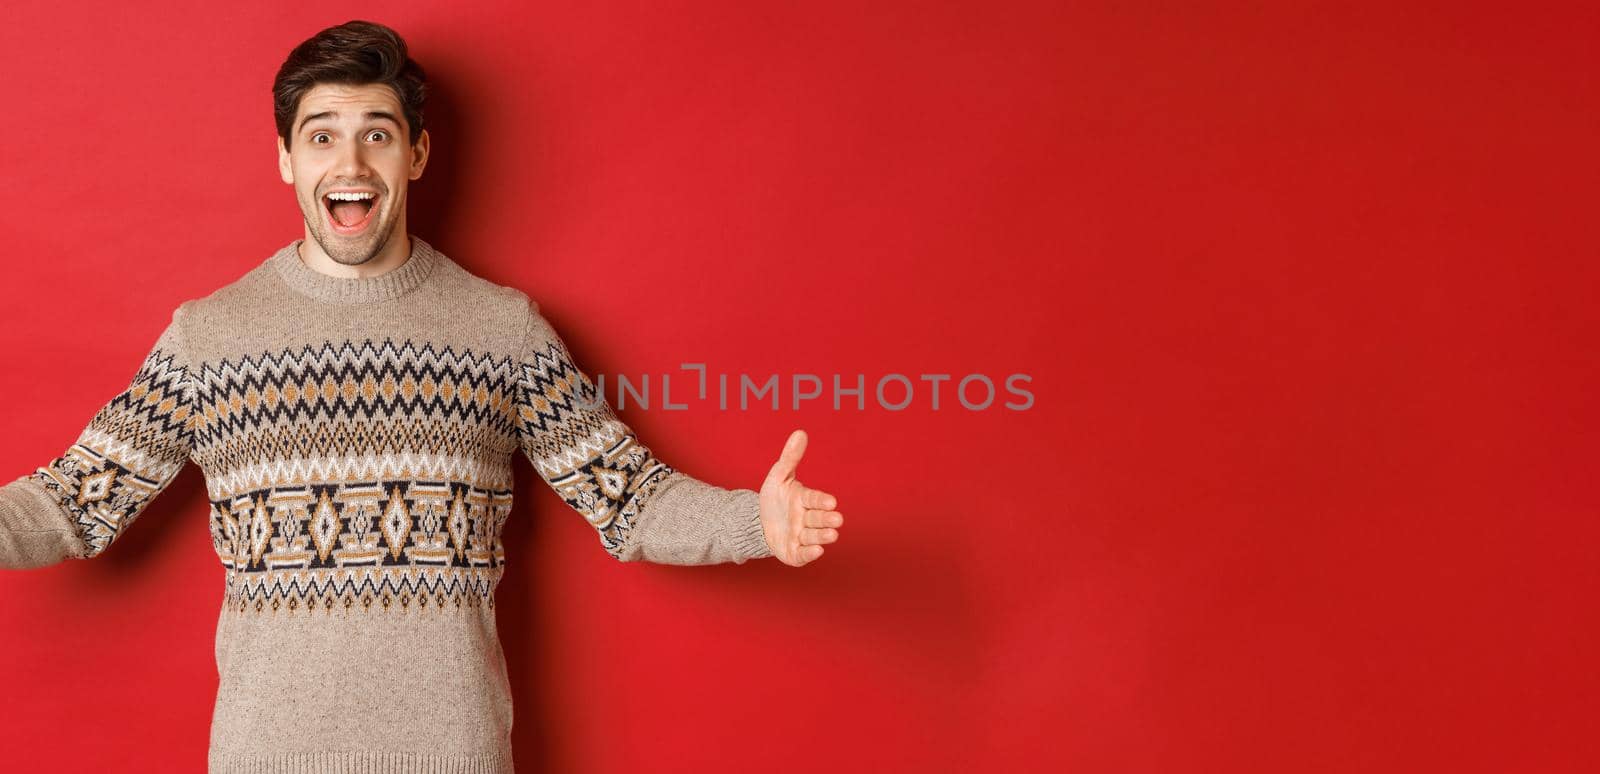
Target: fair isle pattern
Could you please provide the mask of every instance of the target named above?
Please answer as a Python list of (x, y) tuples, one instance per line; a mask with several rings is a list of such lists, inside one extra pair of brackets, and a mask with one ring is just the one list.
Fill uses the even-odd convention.
[(672, 469), (655, 458), (613, 414), (555, 337), (525, 363), (500, 355), (387, 339), (323, 343), (184, 367), (162, 348), (152, 352), (129, 388), (106, 406), (68, 453), (37, 474), (78, 518), (94, 554), (104, 550), (191, 457), (206, 471), (212, 544), (227, 573), (224, 604), (242, 612), (268, 613), (352, 609), (443, 609), (492, 604), (506, 555), (500, 535), (512, 506), (511, 456), (520, 449), (546, 481), (595, 528), (607, 552), (617, 556), (638, 513)]
[(522, 445), (537, 472), (598, 531), (606, 551), (617, 557), (639, 512), (662, 481), (676, 472), (652, 454), (614, 414), (587, 375), (576, 368), (560, 338), (551, 336), (543, 349), (523, 358), (519, 372), (518, 426)]
[(228, 573), (224, 604), (242, 612), (331, 611), (342, 608), (416, 609), (494, 606), (494, 591), (506, 557), (500, 534), (513, 504), (511, 490), (485, 491), (455, 483), (414, 481), (374, 485), (281, 488), (238, 496), (234, 501), (211, 504), (211, 529), (214, 547)]
[(204, 364), (195, 369), (197, 410), (195, 459), (207, 470), (212, 544), (227, 573), (224, 605), (244, 613), (332, 612), (342, 609), (439, 610), (492, 605), (505, 554), (500, 534), (511, 509), (511, 453), (515, 451), (513, 365), (507, 357), (386, 338), (321, 344)]
[(509, 461), (500, 458), (517, 448), (512, 422), (511, 362), (506, 358), (405, 341), (398, 344), (386, 337), (380, 344), (371, 341), (332, 343), (206, 364), (195, 374), (199, 416), (195, 430), (196, 460), (205, 469), (213, 500), (287, 481), (319, 479), (350, 481), (426, 470), (440, 477), (472, 477), (493, 466), (505, 484)]
[(192, 394), (187, 391), (187, 370), (174, 356), (175, 341), (164, 335), (144, 360), (128, 387), (101, 407), (73, 445), (60, 456), (32, 474), (72, 517), (86, 547), (83, 559), (99, 555), (136, 520), (150, 502), (183, 469), (193, 437)]

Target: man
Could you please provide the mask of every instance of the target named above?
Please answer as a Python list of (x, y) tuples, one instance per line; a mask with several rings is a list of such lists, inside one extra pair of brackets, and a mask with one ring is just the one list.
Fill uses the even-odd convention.
[(62, 457), (0, 488), (0, 567), (23, 568), (97, 556), (119, 537), (190, 459), (205, 471), (213, 542), (225, 570), (225, 594), (215, 642), (220, 681), (210, 738), (210, 771), (511, 772), (511, 696), (493, 617), (494, 592), (506, 561), (500, 532), (512, 505), (512, 462), (519, 450), (551, 486), (594, 527), (604, 549), (619, 560), (682, 564), (735, 563), (771, 556), (796, 567), (817, 559), (843, 523), (834, 497), (795, 480), (806, 436), (793, 432), (759, 490), (724, 490), (692, 478), (661, 461), (614, 415), (526, 293), (475, 276), (406, 229), (407, 185), (425, 170), (430, 142), (423, 120), (426, 81), (398, 35), (381, 25), (355, 21), (325, 30), (293, 50), (274, 82), (280, 175), (292, 186), (304, 217), (305, 234), (215, 293), (180, 304), (127, 389), (106, 404)]

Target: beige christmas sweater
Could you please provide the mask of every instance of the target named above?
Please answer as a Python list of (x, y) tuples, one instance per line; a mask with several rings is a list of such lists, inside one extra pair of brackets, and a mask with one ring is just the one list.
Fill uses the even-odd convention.
[(373, 278), (335, 278), (306, 267), (295, 240), (214, 294), (181, 303), (124, 391), (109, 399), (61, 456), (0, 488), (0, 568), (33, 568), (104, 553), (190, 460), (201, 466), (208, 491), (207, 527), (225, 573), (215, 644), (219, 687), (210, 728), (210, 772), (511, 772), (512, 699), (494, 613), (494, 594), (507, 559), (500, 534), (512, 507), (512, 464), (518, 452), (596, 530), (602, 548), (618, 560), (682, 564), (738, 563), (772, 555), (760, 527), (756, 492), (717, 488), (676, 470), (658, 458), (617, 418), (526, 293), (475, 276), (414, 235), (409, 259), (399, 267)]

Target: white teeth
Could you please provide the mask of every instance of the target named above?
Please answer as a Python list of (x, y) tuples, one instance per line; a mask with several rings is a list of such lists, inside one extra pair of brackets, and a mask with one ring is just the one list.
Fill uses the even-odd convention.
[(375, 198), (375, 194), (370, 192), (335, 192), (327, 194), (327, 198), (332, 200), (349, 201), (369, 200)]

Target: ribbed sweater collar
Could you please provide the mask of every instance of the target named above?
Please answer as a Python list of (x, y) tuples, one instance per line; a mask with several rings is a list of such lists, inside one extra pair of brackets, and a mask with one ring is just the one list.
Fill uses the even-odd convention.
[(268, 260), (291, 289), (327, 303), (352, 304), (382, 301), (399, 297), (420, 286), (432, 273), (443, 257), (430, 245), (416, 235), (410, 235), (412, 249), (409, 257), (403, 264), (380, 275), (356, 278), (337, 277), (324, 274), (308, 266), (301, 260), (298, 250), (305, 238), (301, 237), (278, 251)]

